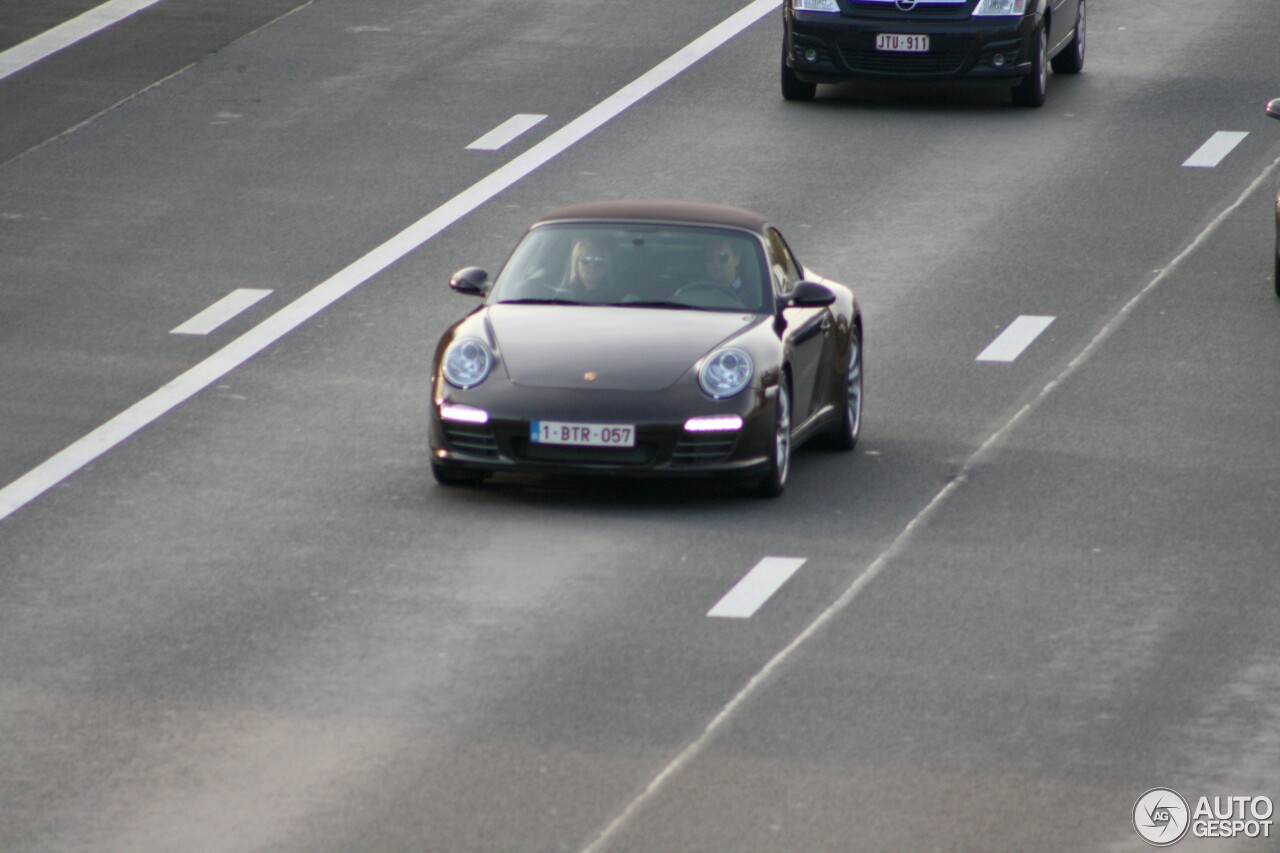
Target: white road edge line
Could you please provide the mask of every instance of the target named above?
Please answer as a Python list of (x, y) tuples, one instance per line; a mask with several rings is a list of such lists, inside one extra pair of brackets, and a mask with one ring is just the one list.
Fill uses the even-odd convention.
[(494, 151), (503, 147), (547, 118), (547, 115), (529, 114), (517, 114), (470, 144), (466, 146), (466, 150), (475, 150)]
[(977, 356), (976, 361), (985, 362), (1012, 362), (1056, 319), (1051, 316), (1022, 315), (1017, 318)]
[(240, 288), (230, 293), (179, 326), (171, 330), (169, 334), (184, 335), (206, 335), (249, 308), (273, 292), (268, 289), (258, 289)]
[(0, 80), (5, 78), (61, 50), (161, 1), (159, 0), (111, 0), (0, 53)]
[(779, 6), (782, 0), (755, 0), (592, 108), (315, 287), (230, 344), (0, 490), (0, 521), (217, 381), (482, 204), (532, 172), (648, 95)]
[(1215, 168), (1248, 136), (1248, 132), (1218, 131), (1189, 158), (1182, 164), (1184, 168)]
[(905, 548), (917, 530), (927, 522), (968, 479), (975, 467), (985, 462), (1010, 433), (1048, 398), (1054, 390), (1083, 366), (1116, 331), (1144, 299), (1190, 256), (1259, 188), (1270, 181), (1280, 163), (1277, 159), (1198, 235), (1126, 303), (1112, 317), (1055, 378), (990, 436), (968, 459), (957, 476), (941, 489), (831, 605), (765, 664), (727, 704), (709, 721), (700, 734), (669, 762), (637, 796), (581, 852), (600, 853), (631, 819), (644, 808), (671, 779), (700, 755), (741, 708), (762, 689), (772, 676), (783, 668), (800, 647), (818, 634), (848, 607), (857, 597)]
[(806, 562), (806, 558), (774, 557), (765, 557), (712, 607), (706, 616), (714, 618), (726, 618), (749, 619)]

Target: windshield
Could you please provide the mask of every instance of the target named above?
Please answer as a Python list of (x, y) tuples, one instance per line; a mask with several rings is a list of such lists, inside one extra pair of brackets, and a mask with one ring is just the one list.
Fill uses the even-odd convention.
[(764, 313), (773, 311), (761, 246), (752, 235), (735, 230), (690, 226), (624, 224), (566, 224), (537, 227), (526, 235), (499, 276), (489, 298), (490, 304), (515, 302), (658, 307)]

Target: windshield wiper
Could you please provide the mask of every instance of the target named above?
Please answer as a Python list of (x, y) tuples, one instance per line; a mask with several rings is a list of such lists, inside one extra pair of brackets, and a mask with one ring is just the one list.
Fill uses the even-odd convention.
[(658, 301), (633, 301), (613, 303), (607, 303), (608, 307), (641, 308), (656, 308), (690, 310), (705, 310), (700, 307), (683, 302), (664, 300)]
[(518, 304), (540, 304), (563, 305), (581, 305), (586, 304), (578, 301), (558, 298), (520, 298), (518, 299), (507, 299), (501, 300), (496, 304), (503, 304), (507, 305)]

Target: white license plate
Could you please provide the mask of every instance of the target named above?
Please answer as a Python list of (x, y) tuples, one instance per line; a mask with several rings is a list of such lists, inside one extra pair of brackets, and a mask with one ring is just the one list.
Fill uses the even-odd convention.
[(573, 423), (540, 421), (531, 422), (530, 439), (532, 443), (578, 446), (597, 447), (633, 447), (635, 443), (635, 429), (634, 425)]
[(929, 52), (929, 36), (924, 35), (880, 33), (876, 35), (876, 47), (877, 51), (900, 52)]

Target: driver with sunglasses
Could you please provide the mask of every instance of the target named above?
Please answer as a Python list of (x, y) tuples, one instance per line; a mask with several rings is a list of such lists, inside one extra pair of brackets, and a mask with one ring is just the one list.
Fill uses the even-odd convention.
[(738, 271), (740, 260), (729, 240), (716, 240), (709, 244), (704, 255), (704, 263), (708, 281), (721, 286), (740, 300), (744, 297), (742, 280)]
[(585, 238), (575, 242), (571, 255), (570, 265), (563, 288), (573, 300), (593, 304), (617, 302), (621, 296), (614, 277), (612, 253), (609, 246), (597, 239)]

